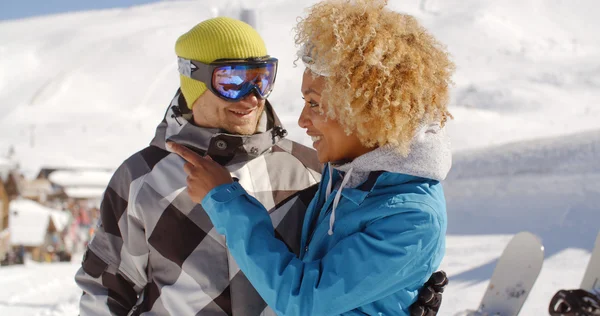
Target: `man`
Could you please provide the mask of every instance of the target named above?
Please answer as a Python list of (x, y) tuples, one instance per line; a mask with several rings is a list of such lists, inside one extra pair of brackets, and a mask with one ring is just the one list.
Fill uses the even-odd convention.
[(178, 39), (175, 50), (178, 56), (181, 88), (172, 101), (151, 145), (130, 157), (116, 171), (106, 191), (101, 208), (101, 222), (76, 276), (77, 283), (84, 291), (80, 304), (81, 315), (138, 315), (146, 312), (153, 315), (274, 315), (238, 268), (228, 253), (223, 236), (216, 233), (210, 220), (200, 205), (193, 204), (186, 190), (186, 175), (183, 169), (185, 161), (164, 149), (167, 140), (179, 143), (226, 166), (245, 188), (269, 209), (276, 234), (294, 253), (299, 254), (300, 229), (306, 208), (316, 189), (321, 169), (314, 151), (284, 138), (286, 133), (271, 106), (266, 99), (273, 86), (277, 69), (277, 60), (268, 56), (263, 41), (257, 32), (245, 23), (229, 18), (216, 18), (200, 23)]

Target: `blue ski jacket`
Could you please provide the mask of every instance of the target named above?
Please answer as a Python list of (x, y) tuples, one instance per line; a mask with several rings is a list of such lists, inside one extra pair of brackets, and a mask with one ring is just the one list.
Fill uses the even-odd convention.
[(439, 266), (445, 252), (445, 235), (447, 222), (445, 200), (440, 182), (449, 171), (451, 162), (449, 145), (443, 129), (423, 129), (424, 136), (416, 140), (408, 157), (401, 157), (394, 148), (383, 147), (359, 157), (350, 163), (334, 167), (327, 163), (318, 191), (309, 206), (302, 227), (302, 250), (298, 258), (287, 248), (286, 244), (275, 236), (271, 218), (263, 206), (236, 182), (219, 186), (210, 191), (202, 202), (217, 231), (225, 235), (228, 248), (242, 271), (270, 307), (279, 315), (409, 315), (409, 307), (417, 298), (418, 291)]

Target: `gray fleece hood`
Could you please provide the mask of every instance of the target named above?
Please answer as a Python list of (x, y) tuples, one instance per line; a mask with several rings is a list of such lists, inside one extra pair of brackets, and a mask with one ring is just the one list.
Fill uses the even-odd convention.
[(408, 156), (404, 157), (392, 146), (384, 146), (358, 157), (351, 162), (337, 166), (333, 165), (332, 167), (346, 173), (352, 168), (352, 175), (347, 184), (350, 188), (359, 184), (365, 180), (370, 172), (377, 171), (385, 171), (404, 174), (441, 181), (445, 179), (451, 167), (452, 162), (451, 145), (450, 140), (446, 133), (445, 129), (440, 127), (439, 124), (431, 124), (422, 127), (414, 137), (410, 152)]
[(326, 193), (327, 198), (332, 193), (333, 187), (338, 185), (332, 183), (332, 167), (345, 173), (334, 198), (330, 218), (330, 227), (328, 234), (333, 236), (337, 204), (338, 206), (342, 190), (346, 187), (356, 187), (367, 179), (370, 173), (374, 171), (384, 171), (403, 174), (441, 181), (445, 179), (451, 167), (452, 161), (450, 140), (445, 131), (439, 124), (432, 124), (421, 127), (414, 138), (409, 155), (404, 157), (393, 146), (384, 146), (358, 157), (351, 162), (333, 167), (331, 163), (327, 163), (328, 173), (330, 178), (327, 184)]

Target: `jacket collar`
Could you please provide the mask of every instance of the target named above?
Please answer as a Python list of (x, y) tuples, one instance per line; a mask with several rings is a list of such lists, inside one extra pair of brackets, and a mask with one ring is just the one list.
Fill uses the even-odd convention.
[(412, 141), (410, 153), (406, 156), (401, 155), (396, 148), (390, 145), (383, 146), (356, 158), (352, 161), (343, 163), (334, 164), (334, 168), (343, 172), (353, 170), (351, 178), (347, 185), (350, 187), (355, 187), (366, 181), (370, 174), (375, 171), (387, 171), (391, 173), (423, 178), (441, 181), (445, 179), (451, 167), (452, 162), (451, 147), (450, 140), (446, 133), (445, 129), (438, 124), (426, 124), (419, 129)]
[[(369, 172), (362, 183), (355, 187), (346, 187), (342, 190), (341, 195), (352, 202), (357, 205), (361, 205), (369, 194), (381, 186), (398, 185), (411, 182), (422, 178), (406, 174), (402, 174), (379, 170), (380, 171), (375, 171)], [(332, 179), (334, 183), (339, 182), (341, 177), (338, 173), (344, 174), (344, 172), (334, 169), (332, 169), (334, 174)], [(325, 167), (323, 173), (322, 181), (330, 181), (324, 179), (329, 179), (329, 168)]]
[(187, 106), (180, 90), (178, 90), (167, 110), (163, 120), (158, 126), (154, 138), (151, 142), (152, 145), (166, 150), (166, 141), (172, 141), (186, 146), (202, 155), (208, 154), (214, 159), (222, 164), (234, 163), (240, 160), (248, 160), (259, 156), (270, 150), (274, 145), (287, 135), (287, 131), (283, 128), (270, 103), (266, 101), (264, 113), (260, 119), (258, 133), (251, 135), (242, 135), (230, 134), (220, 129), (200, 127), (192, 124), (192, 114)]
[[(365, 181), (358, 186), (354, 188), (350, 187), (346, 187), (342, 189), (341, 195), (345, 198), (351, 201), (356, 205), (360, 205), (375, 187), (381, 174), (385, 171), (373, 171), (375, 172), (370, 172)], [(327, 186), (327, 182), (331, 180), (334, 184), (335, 183), (339, 182), (342, 177), (345, 173), (340, 171), (333, 168), (331, 169), (326, 165), (323, 171), (322, 180), (323, 195), (326, 195), (325, 189)], [(330, 179), (329, 174), (330, 170), (333, 172), (332, 176)]]

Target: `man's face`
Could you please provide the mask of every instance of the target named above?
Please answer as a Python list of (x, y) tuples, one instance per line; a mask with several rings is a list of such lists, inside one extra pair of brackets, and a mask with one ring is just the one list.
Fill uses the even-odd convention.
[(199, 126), (213, 128), (219, 128), (233, 134), (250, 135), (256, 132), (257, 126), (265, 106), (265, 99), (259, 99), (253, 92), (240, 101), (234, 102), (229, 102), (222, 99), (217, 96), (208, 89), (197, 100), (194, 104), (192, 110), (195, 124)]

